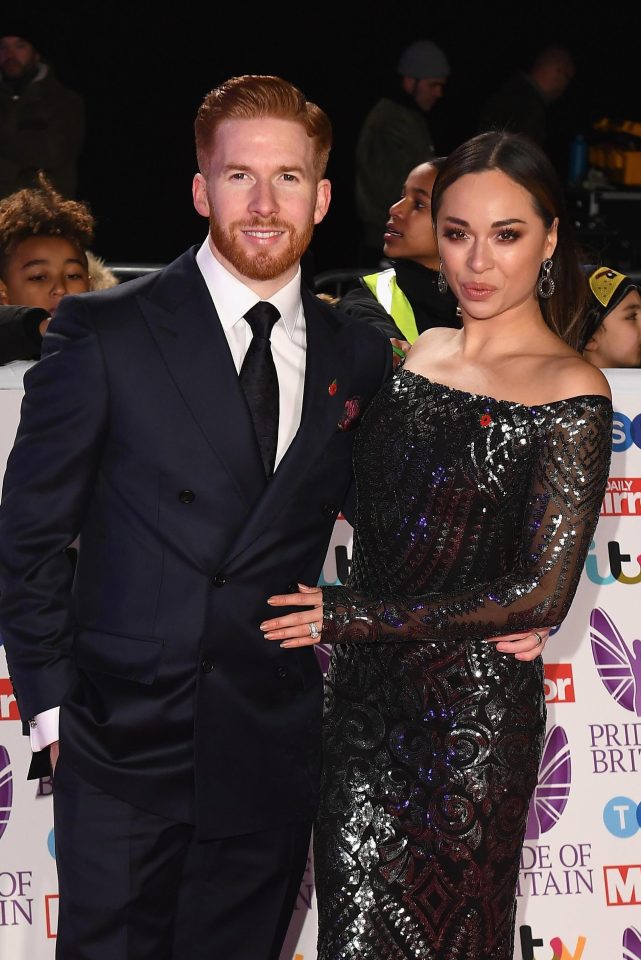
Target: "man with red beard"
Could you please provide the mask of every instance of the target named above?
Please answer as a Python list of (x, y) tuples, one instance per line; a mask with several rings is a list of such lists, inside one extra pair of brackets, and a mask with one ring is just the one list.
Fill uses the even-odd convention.
[[(348, 320), (301, 284), (300, 259), (330, 204), (330, 183), (324, 176), (331, 144), (331, 122), (297, 88), (275, 76), (232, 78), (208, 94), (198, 111), (195, 127), (199, 170), (193, 181), (194, 207), (209, 220), (209, 236), (161, 271), (96, 294), (65, 297), (43, 341), (42, 360), (28, 372), (20, 425), (6, 472), (0, 516), (0, 625), (22, 718), (29, 723), (35, 773), (51, 761), (55, 769), (54, 808), (59, 885), (58, 960), (277, 960), (306, 864), (319, 780), (322, 674), (311, 648), (293, 654), (265, 642), (258, 625), (271, 613), (266, 598), (318, 580), (336, 516), (353, 504), (351, 449), (360, 415), (392, 369), (390, 341), (369, 325)], [(73, 583), (64, 550), (78, 537), (80, 549)]]

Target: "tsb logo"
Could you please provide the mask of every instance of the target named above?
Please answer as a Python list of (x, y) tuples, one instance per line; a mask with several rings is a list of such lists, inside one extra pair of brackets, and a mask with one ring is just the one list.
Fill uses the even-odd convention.
[(618, 906), (641, 905), (641, 864), (633, 865), (612, 865), (603, 867), (605, 884), (606, 900), (608, 906)]
[(575, 695), (574, 691), (572, 665), (568, 663), (557, 664), (549, 663), (544, 664), (544, 681), (545, 697), (546, 703), (552, 703), (575, 702)]
[(11, 682), (7, 677), (0, 679), (0, 720), (19, 720), (20, 718), (15, 698), (12, 687)]
[(634, 800), (623, 796), (618, 796), (613, 798), (605, 805), (603, 813), (603, 821), (609, 832), (615, 836), (623, 839), (633, 836), (641, 827), (641, 803), (637, 804)]
[(613, 452), (624, 452), (633, 445), (641, 448), (641, 414), (636, 415), (632, 420), (624, 414), (616, 411), (613, 416), (612, 445)]

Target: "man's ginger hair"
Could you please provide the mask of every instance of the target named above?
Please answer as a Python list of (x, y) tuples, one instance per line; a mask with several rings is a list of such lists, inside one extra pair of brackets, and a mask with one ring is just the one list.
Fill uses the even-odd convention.
[(223, 121), (236, 119), (277, 118), (299, 123), (314, 142), (315, 152), (315, 169), (319, 180), (324, 177), (332, 143), (332, 129), (330, 121), (325, 112), (313, 102), (307, 100), (299, 89), (284, 79), (275, 76), (245, 75), (229, 79), (208, 93), (198, 110), (195, 122), (195, 135), (198, 166), (202, 175), (206, 176), (208, 168), (208, 157), (213, 147), (216, 131)]

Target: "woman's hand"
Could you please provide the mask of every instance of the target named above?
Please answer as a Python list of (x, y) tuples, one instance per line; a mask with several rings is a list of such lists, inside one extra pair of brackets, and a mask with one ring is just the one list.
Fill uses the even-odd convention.
[(290, 606), (305, 605), (313, 608), (299, 613), (292, 613), (265, 621), (259, 625), (267, 639), (281, 641), (280, 646), (285, 648), (314, 645), (321, 639), (323, 619), (323, 601), (321, 588), (298, 584), (300, 592), (292, 594), (271, 596), (267, 601), (271, 606)]
[(548, 628), (541, 629), (495, 637), (487, 638), (487, 642), (495, 643), (497, 651), (513, 655), (516, 659), (528, 661), (536, 659), (543, 652), (550, 633)]

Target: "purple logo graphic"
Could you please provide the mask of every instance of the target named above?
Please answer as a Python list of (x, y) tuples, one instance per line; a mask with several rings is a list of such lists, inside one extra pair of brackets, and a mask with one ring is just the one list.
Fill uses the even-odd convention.
[(623, 938), (623, 960), (641, 960), (641, 934), (635, 928), (629, 927), (624, 931)]
[(554, 725), (546, 735), (542, 759), (539, 770), (539, 780), (530, 803), (525, 838), (529, 840), (537, 840), (541, 834), (549, 831), (559, 820), (566, 806), (569, 797), (571, 778), (571, 759), (566, 733), (561, 725)]
[(0, 745), (0, 836), (1, 838), (6, 829), (9, 820), (13, 796), (13, 785), (9, 754), (6, 748)]
[(331, 644), (317, 643), (314, 648), (323, 674), (324, 676), (326, 674), (329, 664), (331, 653)]
[(628, 648), (615, 624), (605, 611), (599, 608), (594, 608), (590, 618), (590, 631), (593, 657), (601, 680), (613, 699), (627, 710), (635, 712), (641, 718), (641, 640), (635, 639), (632, 643), (632, 650)]

